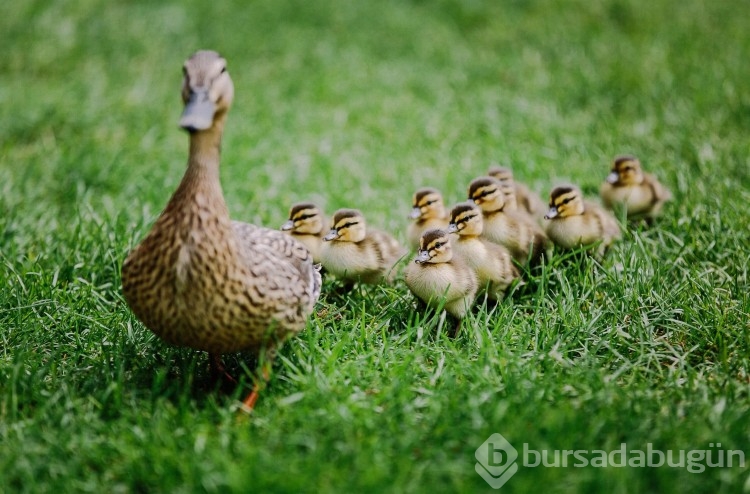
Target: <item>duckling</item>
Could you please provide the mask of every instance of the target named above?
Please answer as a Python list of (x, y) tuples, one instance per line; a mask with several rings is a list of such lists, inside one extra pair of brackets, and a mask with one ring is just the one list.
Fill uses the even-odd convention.
[(448, 217), (444, 205), (442, 195), (438, 190), (428, 187), (417, 189), (413, 197), (412, 203), (413, 207), (409, 217), (415, 221), (409, 224), (407, 233), (410, 246), (416, 250), (419, 246), (420, 238), (422, 233), (428, 229), (435, 228), (445, 228), (448, 224)]
[(546, 211), (546, 205), (539, 195), (533, 192), (524, 184), (515, 180), (511, 169), (506, 167), (496, 166), (492, 166), (488, 171), (488, 175), (500, 181), (504, 186), (503, 190), (506, 196), (506, 201), (512, 209), (517, 208), (527, 213), (536, 219), (542, 219)]
[(654, 175), (643, 172), (640, 161), (633, 155), (621, 155), (614, 159), (610, 173), (600, 188), (600, 195), (605, 208), (614, 209), (616, 205), (624, 205), (629, 219), (644, 218), (649, 224), (659, 215), (665, 202), (671, 199), (672, 195), (658, 180)]
[(487, 294), (491, 300), (502, 300), (509, 285), (519, 277), (519, 272), (506, 248), (480, 237), (483, 230), (483, 221), (481, 209), (473, 203), (468, 201), (457, 205), (452, 209), (450, 214), (451, 218), (447, 231), (458, 235), (452, 239), (452, 250), (463, 259), (477, 274), (481, 288), (487, 288)]
[(198, 51), (185, 62), (181, 97), (185, 105), (179, 125), (188, 132), (190, 142), (187, 169), (177, 189), (143, 241), (129, 253), (122, 266), (122, 285), (124, 298), (135, 315), (148, 328), (168, 343), (209, 352), (212, 369), (232, 379), (224, 372), (220, 357), (222, 353), (248, 351), (260, 358), (259, 378), (244, 403), (249, 409), (255, 405), (262, 380), (268, 381), (271, 363), (279, 345), (287, 338), (302, 330), (320, 294), (321, 278), (307, 249), (300, 243), (281, 232), (230, 220), (219, 179), (220, 145), (227, 114), (234, 95), (233, 84), (226, 69), (227, 61), (214, 51)]
[(454, 336), (459, 332), (463, 318), (473, 305), (479, 286), (479, 281), (474, 270), (459, 257), (453, 254), (449, 235), (446, 230), (436, 229), (430, 229), (423, 233), (420, 239), (420, 246), (413, 263), (409, 263), (404, 272), (405, 282), (413, 294), (429, 306), (438, 309), (442, 306), (457, 322), (453, 331)]
[(497, 179), (490, 177), (480, 177), (471, 182), (468, 189), (468, 198), (481, 208), (484, 219), (484, 223), (482, 236), (492, 242), (500, 244), (507, 248), (515, 260), (522, 264), (528, 263), (532, 266), (539, 265), (549, 246), (549, 241), (544, 233), (528, 214), (506, 209), (506, 205), (502, 185)]
[(323, 238), (327, 232), (324, 227), (324, 216), (320, 209), (313, 203), (304, 202), (295, 204), (290, 208), (289, 215), (289, 219), (281, 226), (280, 230), (286, 232), (307, 247), (310, 252), (315, 263), (320, 263)]
[(367, 228), (364, 216), (358, 209), (338, 209), (333, 217), (331, 230), (324, 237), (321, 252), (321, 261), (325, 270), (350, 285), (358, 281), (369, 284), (377, 284), (390, 279), (394, 273), (394, 267), (405, 251), (396, 239), (387, 233), (379, 230)]
[(550, 208), (545, 218), (549, 220), (546, 226), (546, 230), (549, 237), (556, 245), (564, 249), (572, 249), (597, 245), (597, 254), (600, 258), (605, 255), (612, 243), (621, 237), (620, 227), (614, 216), (595, 204), (583, 200), (583, 195), (578, 187), (568, 185), (555, 187), (550, 194)]

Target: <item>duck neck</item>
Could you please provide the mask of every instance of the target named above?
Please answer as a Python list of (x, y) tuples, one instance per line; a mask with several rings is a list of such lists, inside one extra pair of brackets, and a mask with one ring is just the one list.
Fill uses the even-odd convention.
[(224, 118), (217, 118), (212, 127), (206, 130), (198, 131), (190, 133), (189, 144), (189, 148), (188, 167), (182, 182), (193, 177), (200, 179), (201, 185), (215, 184), (219, 184), (220, 149), (224, 123)]
[(213, 126), (209, 129), (190, 133), (189, 155), (187, 169), (179, 186), (170, 202), (170, 208), (195, 210), (197, 205), (199, 209), (207, 209), (216, 215), (229, 217), (224, 199), (219, 177), (220, 153), (220, 148), (224, 122), (224, 115), (216, 117)]

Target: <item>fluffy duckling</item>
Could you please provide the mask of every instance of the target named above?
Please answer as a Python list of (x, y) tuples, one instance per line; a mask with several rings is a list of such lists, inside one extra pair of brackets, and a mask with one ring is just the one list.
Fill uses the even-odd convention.
[[(167, 342), (209, 352), (212, 370), (225, 375), (220, 357), (222, 353), (248, 351), (258, 356), (261, 363), (259, 377), (267, 381), (272, 359), (279, 344), (304, 328), (320, 293), (321, 278), (308, 251), (303, 245), (281, 232), (231, 221), (219, 181), (220, 143), (227, 114), (233, 98), (233, 84), (227, 71), (225, 59), (213, 51), (198, 51), (185, 62), (182, 98), (185, 105), (179, 125), (188, 132), (190, 142), (187, 169), (179, 186), (145, 238), (127, 257), (122, 266), (122, 285), (124, 297), (133, 312), (144, 325)], [(254, 388), (244, 403), (249, 409), (254, 406), (262, 380), (258, 379)]]
[(526, 212), (533, 217), (538, 219), (542, 219), (546, 211), (546, 205), (539, 195), (533, 192), (524, 184), (515, 180), (511, 169), (506, 167), (496, 166), (492, 166), (488, 171), (488, 175), (500, 181), (504, 186), (503, 190), (506, 196), (506, 201), (511, 208), (517, 208)]
[(314, 203), (296, 203), (290, 208), (289, 215), (289, 219), (281, 226), (280, 230), (286, 232), (307, 247), (311, 254), (315, 263), (321, 263), (321, 250), (324, 236), (328, 233), (324, 226), (324, 215)]
[(451, 211), (448, 232), (458, 234), (452, 240), (453, 251), (469, 265), (477, 274), (479, 280), (480, 288), (487, 288), (487, 293), (490, 299), (501, 301), (509, 285), (519, 277), (519, 272), (506, 248), (480, 237), (483, 230), (483, 219), (481, 210), (473, 202), (466, 202), (456, 205)]
[(414, 295), (431, 307), (438, 309), (442, 306), (449, 314), (458, 320), (453, 333), (457, 334), (460, 329), (462, 320), (473, 304), (479, 287), (479, 282), (475, 271), (459, 257), (453, 254), (449, 235), (447, 231), (438, 229), (430, 229), (421, 235), (419, 248), (413, 263), (409, 263), (405, 270), (405, 282)]
[(672, 195), (658, 180), (654, 175), (643, 172), (640, 161), (633, 155), (621, 155), (614, 159), (610, 173), (600, 188), (600, 195), (605, 208), (614, 209), (616, 205), (624, 205), (629, 219), (643, 218), (650, 223), (659, 215), (665, 202), (671, 199)]
[(505, 197), (502, 184), (496, 179), (491, 177), (480, 177), (471, 182), (468, 189), (468, 198), (481, 208), (484, 220), (482, 236), (492, 242), (500, 244), (508, 249), (515, 260), (522, 264), (529, 263), (532, 267), (540, 263), (548, 248), (549, 241), (541, 229), (528, 214), (506, 208)]
[(550, 198), (549, 210), (545, 218), (549, 220), (546, 226), (546, 230), (549, 237), (556, 245), (564, 249), (572, 249), (597, 245), (597, 253), (599, 257), (603, 256), (614, 241), (620, 238), (621, 234), (619, 224), (611, 214), (594, 204), (583, 200), (582, 190), (574, 186), (558, 186), (551, 191)]
[(432, 228), (445, 228), (448, 224), (448, 217), (444, 205), (442, 195), (439, 191), (433, 188), (425, 187), (417, 190), (413, 196), (412, 205), (412, 210), (409, 216), (414, 221), (410, 223), (407, 232), (409, 244), (413, 249), (417, 249), (419, 246), (421, 234), (425, 231)]
[(360, 211), (353, 209), (340, 209), (334, 213), (331, 230), (324, 237), (321, 252), (321, 262), (326, 271), (349, 284), (359, 281), (368, 284), (376, 284), (390, 279), (395, 272), (394, 267), (400, 258), (404, 254), (404, 250), (397, 240), (387, 233), (379, 230), (367, 228), (364, 217)]

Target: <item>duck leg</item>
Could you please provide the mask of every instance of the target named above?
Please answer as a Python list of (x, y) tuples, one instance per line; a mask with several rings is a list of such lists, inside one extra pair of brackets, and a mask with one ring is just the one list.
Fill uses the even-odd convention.
[(243, 401), (243, 409), (247, 412), (252, 411), (258, 399), (260, 391), (264, 389), (270, 379), (272, 365), (275, 355), (275, 350), (269, 350), (264, 355), (259, 364), (258, 376), (257, 376), (252, 390), (249, 394)]
[(230, 384), (237, 385), (237, 380), (228, 373), (222, 361), (220, 354), (214, 353), (209, 353), (210, 367), (210, 372), (213, 380), (215, 381), (222, 380)]
[(260, 391), (266, 387), (266, 385), (270, 378), (270, 370), (271, 366), (270, 363), (266, 363), (261, 366), (260, 375), (262, 382), (256, 381), (251, 392), (243, 401), (243, 408), (247, 411), (251, 411), (253, 410), (259, 396)]

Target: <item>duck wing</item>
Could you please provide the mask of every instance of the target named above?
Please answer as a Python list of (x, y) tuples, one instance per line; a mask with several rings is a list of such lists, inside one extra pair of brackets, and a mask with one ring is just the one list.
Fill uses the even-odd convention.
[(291, 310), (299, 317), (306, 319), (319, 297), (322, 283), (319, 266), (314, 264), (309, 250), (300, 242), (283, 232), (236, 221), (231, 221), (237, 240), (239, 249), (246, 266), (255, 282), (255, 290), (271, 303), (276, 303), (281, 311), (285, 313)]

